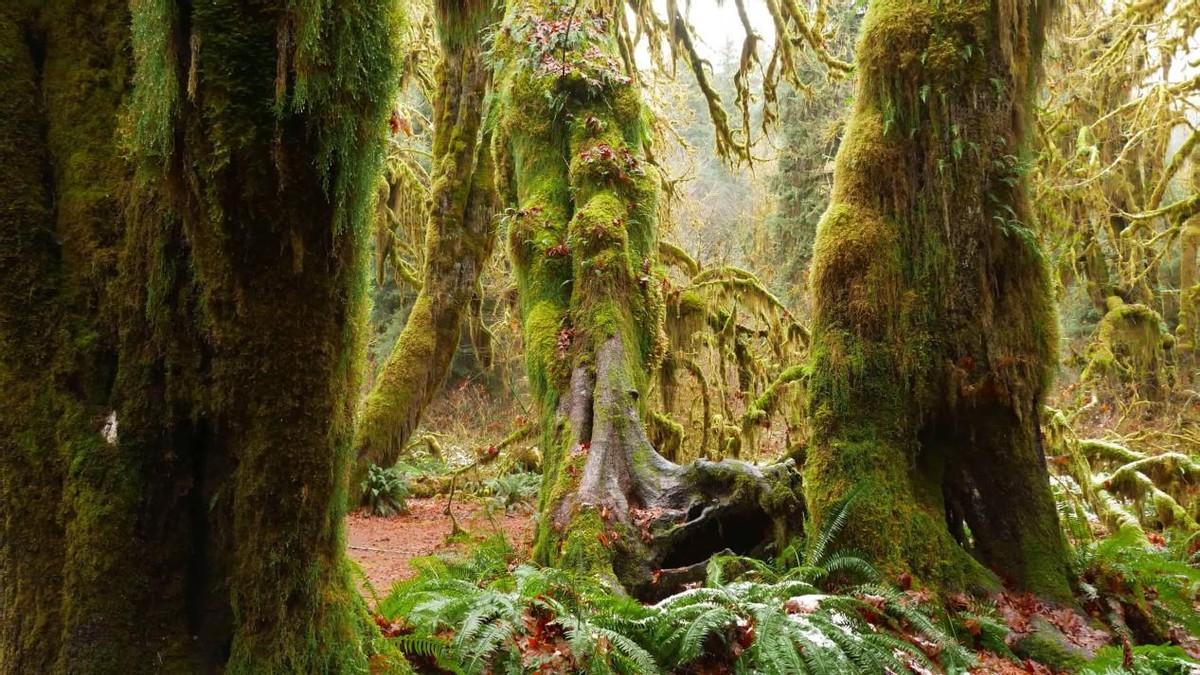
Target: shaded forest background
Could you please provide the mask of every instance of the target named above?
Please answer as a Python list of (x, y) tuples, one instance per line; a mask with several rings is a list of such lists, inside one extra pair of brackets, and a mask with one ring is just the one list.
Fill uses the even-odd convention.
[[(1033, 153), (1026, 160), (1041, 226), (1036, 232), (1054, 271), (1054, 291), (1062, 327), (1059, 368), (1049, 403), (1067, 417), (1078, 435), (1126, 442), (1153, 451), (1200, 448), (1200, 422), (1188, 371), (1191, 351), (1187, 266), (1195, 234), (1160, 207), (1190, 203), (1196, 126), (1195, 76), (1185, 53), (1155, 59), (1188, 34), (1182, 6), (1146, 24), (1098, 64), (1092, 62), (1110, 40), (1094, 27), (1122, 16), (1117, 9), (1069, 6), (1050, 31)], [(778, 123), (756, 133), (754, 165), (732, 165), (712, 152), (712, 128), (702, 93), (685, 80), (651, 74), (649, 104), (661, 120), (666, 149), (661, 164), (664, 182), (672, 186), (665, 203), (665, 235), (706, 270), (733, 267), (747, 270), (802, 325), (809, 321), (807, 276), (817, 224), (828, 205), (835, 159), (853, 95), (853, 79), (827, 79), (823, 65), (812, 57), (800, 76), (812, 86), (802, 94), (785, 85), (778, 97)], [(529, 418), (527, 394), (507, 251), (495, 251), (484, 274), (483, 298), (456, 352), (452, 370), (423, 423), (417, 440), (437, 438), (464, 455), (507, 437), (512, 420)], [(429, 107), (428, 75), (415, 74), (401, 99), (392, 148), (393, 174), (417, 192), (377, 218), (369, 372), (385, 361), (403, 327), (416, 292), (413, 282), (421, 264), (425, 212), (418, 192), (428, 183)], [(707, 335), (697, 353), (725, 351), (723, 371), (716, 354), (705, 354), (704, 377), (721, 381), (712, 408), (734, 426), (745, 413), (745, 398), (759, 393), (785, 367), (777, 358), (756, 354), (757, 373), (739, 372), (732, 346)], [(710, 62), (713, 86), (723, 101), (735, 101), (740, 44), (708, 45), (719, 56)], [(772, 457), (804, 441), (802, 420), (765, 429), (748, 450), (752, 458)], [(864, 9), (850, 2), (832, 16), (832, 45), (839, 57), (850, 60)], [(703, 428), (698, 392), (690, 391), (686, 427), (693, 432)], [(755, 299), (731, 298), (730, 304), (753, 316)], [(1110, 311), (1111, 297), (1139, 308)], [(751, 109), (753, 125), (762, 124), (760, 105)], [(725, 456), (715, 444), (703, 454), (713, 458)], [(412, 39), (419, 44), (428, 34), (417, 31)]]

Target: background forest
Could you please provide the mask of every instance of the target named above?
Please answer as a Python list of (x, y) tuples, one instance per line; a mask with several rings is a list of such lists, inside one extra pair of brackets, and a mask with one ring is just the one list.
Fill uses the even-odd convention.
[(413, 0), (107, 0), (90, 4), (17, 0), (0, 10), (0, 290), (0, 673), (224, 672), (683, 673), (1200, 673), (1200, 4), (1195, 0), (662, 0)]

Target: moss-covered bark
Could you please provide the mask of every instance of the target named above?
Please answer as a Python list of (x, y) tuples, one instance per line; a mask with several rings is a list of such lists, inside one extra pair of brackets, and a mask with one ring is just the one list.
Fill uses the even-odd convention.
[[(592, 420), (623, 416), (619, 408), (592, 412), (595, 355), (606, 342), (615, 353), (608, 376), (626, 408), (646, 389), (646, 370), (638, 366), (651, 364), (660, 319), (647, 312), (650, 297), (658, 290), (656, 281), (639, 285), (636, 276), (653, 262), (655, 185), (641, 166), (642, 113), (637, 90), (606, 56), (587, 61), (581, 49), (564, 50), (575, 63), (554, 64), (553, 46), (528, 43), (535, 31), (555, 27), (562, 41), (570, 34), (610, 53), (616, 47), (607, 18), (593, 16), (593, 2), (578, 12), (578, 19), (567, 18), (569, 8), (553, 2), (510, 4), (500, 48), (506, 50), (496, 150), (506, 200), (516, 208), (507, 219), (509, 245), (517, 278), (527, 366), (534, 397), (540, 403), (544, 462), (543, 523), (539, 528), (535, 556), (544, 563), (564, 559), (611, 570), (611, 554), (598, 533), (606, 526), (595, 509), (578, 510), (572, 502), (587, 462)], [(576, 410), (560, 409), (560, 400), (575, 403)]]
[[(133, 664), (129, 645), (143, 640), (142, 623), (158, 617), (151, 611), (139, 617), (129, 601), (141, 593), (132, 515), (128, 510), (137, 495), (126, 488), (140, 479), (139, 467), (102, 434), (112, 407), (116, 358), (116, 332), (108, 286), (115, 276), (117, 244), (124, 220), (119, 199), (127, 173), (116, 147), (117, 116), (127, 88), (129, 68), (127, 3), (114, 0), (80, 7), (71, 2), (13, 2), (0, 9), (0, 106), (4, 107), (0, 146), (0, 324), (0, 500), (5, 504), (0, 547), (0, 672), (111, 672)], [(124, 569), (128, 587), (112, 583), (116, 572)]]
[(494, 214), (496, 200), (488, 133), (484, 128), (486, 98), (491, 77), (481, 51), (484, 29), (498, 18), (491, 0), (436, 3), (436, 17), (442, 57), (438, 69), (434, 116), (433, 171), (428, 222), (424, 245), (426, 254), (421, 287), (404, 328), (365, 405), (358, 430), (356, 467), (351, 479), (351, 491), (355, 494), (370, 464), (389, 465), (395, 461), (445, 377), (460, 339), (461, 327), (473, 297), (479, 293), (479, 278), (495, 243)]
[(706, 464), (680, 468), (663, 458), (648, 439), (644, 401), (650, 378), (665, 354), (663, 272), (658, 263), (657, 180), (645, 157), (649, 133), (637, 83), (625, 72), (616, 37), (612, 2), (567, 3), (548, 1), (510, 4), (497, 40), (498, 110), (494, 148), (501, 195), (510, 207), (504, 218), (517, 281), (527, 367), (533, 395), (539, 406), (544, 460), (540, 520), (534, 555), (541, 562), (587, 569), (639, 593), (650, 594), (654, 568), (697, 564), (726, 545), (716, 531), (749, 520), (745, 548), (773, 538), (770, 527), (798, 504), (794, 498), (770, 499), (771, 489), (788, 484), (788, 468), (764, 473), (744, 464)]
[(1039, 403), (1055, 369), (1057, 325), (1044, 262), (1034, 238), (1023, 174), (1027, 106), (1036, 77), (1048, 2), (883, 0), (869, 4), (858, 47), (859, 79), (854, 111), (837, 158), (832, 202), (818, 229), (811, 275), (814, 305), (810, 412), (815, 434), (806, 465), (805, 490), (810, 510), (818, 516), (831, 504), (858, 489), (858, 499), (842, 543), (862, 549), (890, 572), (910, 571), (923, 582), (953, 588), (989, 583), (977, 560), (1011, 583), (1059, 598), (1069, 595), (1065, 549), (1050, 493), (1038, 429)]
[[(5, 507), (0, 552), (0, 672), (365, 672), (369, 666), (404, 668), (384, 651), (350, 579), (343, 554), (342, 523), (365, 302), (363, 247), (394, 83), (394, 3), (171, 2), (115, 0), (81, 5), (65, 2), (7, 4), (0, 9), (1, 183), (0, 254), (0, 433), (0, 491)], [(135, 180), (124, 158), (131, 146), (144, 172)]]
[(30, 13), (18, 13), (19, 5), (0, 7), (0, 115), (5, 121), (0, 127), (0, 277), (0, 385), (5, 393), (0, 410), (0, 500), (5, 504), (0, 537), (0, 667), (6, 673), (51, 671), (57, 658), (56, 642), (39, 636), (61, 632), (62, 529), (55, 510), (62, 479), (55, 437), (56, 420), (64, 403), (46, 384), (52, 379), (53, 345), (57, 327), (54, 311), (47, 311), (55, 300), (52, 275), (58, 266), (45, 173), (46, 152), (37, 56), (32, 52)]
[[(1180, 301), (1179, 320), (1176, 333), (1178, 360), (1177, 380), (1180, 385), (1186, 387), (1194, 381), (1199, 362), (1196, 355), (1197, 344), (1200, 339), (1200, 276), (1197, 272), (1198, 257), (1197, 253), (1200, 248), (1200, 216), (1194, 216), (1187, 222), (1183, 223), (1180, 248)], [(1200, 193), (1200, 152), (1193, 156), (1192, 175), (1192, 188)]]
[[(198, 292), (197, 307), (207, 349), (204, 377), (207, 391), (194, 400), (207, 435), (194, 458), (208, 507), (196, 536), (201, 561), (191, 577), (204, 609), (196, 618), (227, 651), (208, 654), (230, 673), (353, 672), (367, 668), (371, 630), (344, 561), (342, 523), (360, 367), (365, 300), (364, 246), (394, 87), (396, 5), (382, 0), (325, 4), (269, 2), (153, 3), (137, 7), (134, 30), (140, 57), (135, 103), (142, 127), (138, 139), (150, 176), (159, 171), (167, 186), (166, 211), (180, 219)], [(155, 41), (169, 35), (168, 51), (179, 60), (160, 62)]]

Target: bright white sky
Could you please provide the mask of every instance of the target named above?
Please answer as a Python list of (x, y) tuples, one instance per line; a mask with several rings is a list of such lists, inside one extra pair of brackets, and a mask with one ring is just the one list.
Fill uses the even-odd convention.
[[(693, 26), (701, 44), (697, 44), (697, 49), (704, 58), (715, 62), (727, 43), (733, 43), (734, 55), (739, 54), (744, 35), (742, 26), (734, 2), (730, 0), (719, 2), (715, 0), (683, 0), (687, 18)], [(771, 17), (763, 1), (751, 0), (745, 3), (751, 23), (762, 38), (759, 48), (761, 53), (765, 56), (773, 43), (774, 32)], [(665, 2), (656, 0), (656, 6), (665, 11)]]
[[(733, 0), (678, 0), (687, 18), (694, 28), (697, 41), (696, 48), (701, 57), (716, 65), (726, 45), (732, 43), (734, 56), (739, 55), (744, 36), (742, 26)], [(760, 54), (765, 58), (773, 42), (774, 34), (772, 19), (764, 3), (759, 0), (747, 0), (747, 12), (751, 22), (762, 39), (759, 45)], [(656, 11), (665, 18), (666, 0), (653, 0)], [(639, 54), (638, 62), (643, 65), (644, 54)], [(640, 52), (645, 45), (639, 45)]]

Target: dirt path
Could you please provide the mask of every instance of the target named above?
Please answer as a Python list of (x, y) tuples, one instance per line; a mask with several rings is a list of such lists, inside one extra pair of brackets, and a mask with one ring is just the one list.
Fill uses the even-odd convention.
[[(359, 512), (351, 513), (347, 519), (348, 555), (360, 565), (377, 593), (382, 596), (387, 593), (395, 582), (413, 576), (410, 559), (436, 553), (462, 550), (462, 544), (445, 542), (452, 529), (450, 518), (444, 514), (445, 497), (424, 499), (409, 499), (410, 514), (387, 518), (367, 516)], [(493, 534), (495, 529), (478, 503), (456, 501), (453, 505), (453, 512), (461, 528), (481, 539)], [(516, 549), (525, 551), (531, 542), (532, 524), (528, 513), (515, 513), (496, 517), (496, 521)]]

